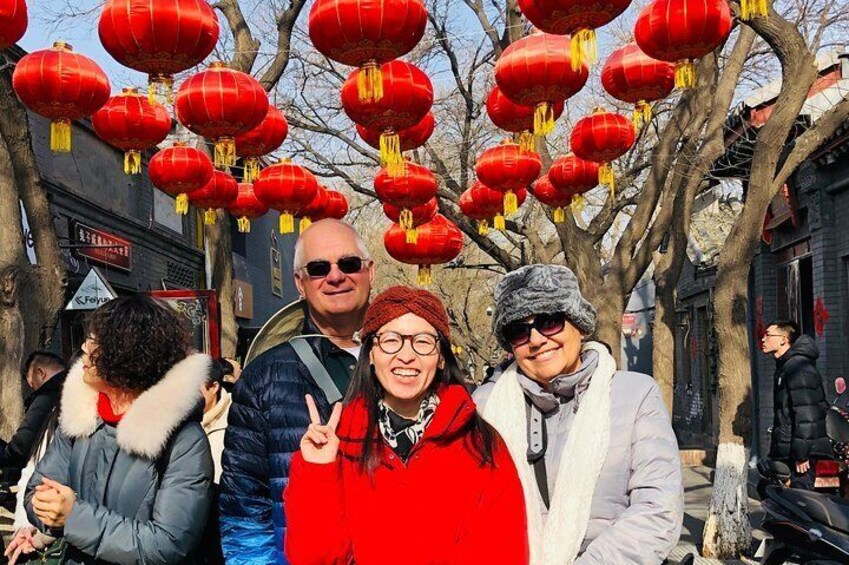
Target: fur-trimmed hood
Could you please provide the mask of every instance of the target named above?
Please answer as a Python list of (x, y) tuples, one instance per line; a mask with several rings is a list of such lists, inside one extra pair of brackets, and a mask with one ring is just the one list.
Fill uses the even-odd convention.
[[(190, 415), (198, 406), (202, 399), (200, 388), (207, 378), (213, 360), (206, 354), (193, 354), (173, 366), (159, 382), (141, 394), (133, 403), (116, 427), (116, 439), (120, 448), (132, 454), (153, 460), (158, 458), (172, 434)], [(62, 394), (59, 428), (67, 436), (74, 439), (87, 437), (94, 433), (101, 423), (97, 406), (99, 393), (83, 381), (83, 367), (81, 359), (70, 370)]]

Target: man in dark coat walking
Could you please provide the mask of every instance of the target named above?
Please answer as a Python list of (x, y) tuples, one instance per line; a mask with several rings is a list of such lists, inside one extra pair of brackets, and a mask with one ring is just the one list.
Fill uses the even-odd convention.
[(819, 353), (816, 343), (810, 336), (800, 335), (797, 323), (790, 321), (778, 320), (769, 325), (762, 340), (762, 349), (764, 353), (773, 355), (777, 361), (774, 384), (774, 422), (771, 431), (771, 443), (769, 457), (786, 463), (791, 468), (791, 487), (813, 490), (815, 464), (817, 459), (830, 456), (832, 449), (826, 430), (825, 418), (829, 407), (821, 377), (815, 365)]

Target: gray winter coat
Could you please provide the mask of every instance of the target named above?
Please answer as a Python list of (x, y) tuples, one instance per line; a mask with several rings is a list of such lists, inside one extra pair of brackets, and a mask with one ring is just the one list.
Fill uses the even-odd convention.
[[(657, 384), (650, 376), (637, 373), (617, 371), (611, 381), (611, 418), (609, 450), (593, 495), (589, 521), (581, 553), (574, 565), (659, 565), (674, 547), (679, 539), (683, 518), (683, 494), (681, 465), (677, 441)], [(553, 479), (558, 474), (552, 463), (559, 461), (573, 418), (576, 400), (579, 410), (581, 394), (586, 390), (590, 376), (577, 374), (557, 378), (571, 381), (558, 389), (566, 395), (558, 396), (547, 392), (526, 377), (520, 376), (520, 383), (527, 397), (545, 412), (547, 433), (546, 465), (550, 492), (554, 491)], [(500, 372), (475, 390), (473, 397), (481, 414)], [(574, 461), (574, 465), (580, 467), (581, 461)]]
[(210, 510), (213, 467), (209, 444), (200, 423), (200, 386), (205, 381), (211, 362), (207, 355), (193, 355), (174, 366), (160, 381), (137, 398), (117, 426), (106, 425), (99, 417), (97, 407), (98, 393), (83, 381), (81, 362), (70, 371), (63, 393), (59, 430), (27, 486), (26, 506), (31, 522), (44, 531), (49, 531), (35, 516), (32, 506), (33, 489), (46, 477), (68, 486), (76, 493), (77, 499), (61, 533), (69, 544), (66, 562), (72, 564), (171, 564), (194, 563)]

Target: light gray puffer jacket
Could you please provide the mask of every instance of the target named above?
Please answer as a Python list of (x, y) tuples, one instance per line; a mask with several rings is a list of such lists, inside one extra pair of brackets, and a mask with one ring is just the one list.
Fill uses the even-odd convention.
[(35, 517), (31, 500), (36, 486), (46, 477), (70, 487), (78, 496), (62, 533), (69, 544), (66, 563), (74, 565), (91, 564), (175, 564), (199, 562), (197, 554), (210, 509), (213, 466), (209, 444), (200, 423), (200, 386), (205, 381), (210, 365), (210, 357), (198, 354), (191, 356), (177, 364), (155, 385), (139, 396), (116, 427), (106, 425), (99, 417), (97, 407), (98, 393), (83, 381), (81, 362), (70, 371), (63, 393), (59, 430), (28, 484), (26, 496), (26, 509), (32, 523), (44, 531), (46, 527)]
[[(683, 518), (683, 493), (681, 465), (677, 441), (657, 384), (650, 376), (638, 373), (617, 371), (611, 380), (610, 446), (593, 497), (588, 527), (576, 565), (659, 565), (675, 546), (680, 536)], [(552, 468), (552, 459), (558, 460), (566, 441), (576, 398), (556, 397), (526, 377), (520, 376), (520, 383), (526, 395), (538, 406), (551, 401), (545, 414), (548, 439), (546, 462), (551, 493), (557, 470)], [(473, 397), (481, 414), (500, 372), (475, 390)], [(584, 377), (577, 375), (557, 378), (562, 379), (572, 377), (571, 391), (578, 390), (577, 401), (579, 408), (581, 393), (586, 390), (591, 374)], [(574, 460), (573, 464), (579, 468), (581, 462)]]

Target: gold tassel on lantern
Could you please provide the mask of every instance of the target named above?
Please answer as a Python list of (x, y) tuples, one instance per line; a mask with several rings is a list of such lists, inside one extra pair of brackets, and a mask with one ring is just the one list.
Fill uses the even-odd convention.
[(374, 61), (369, 61), (362, 66), (359, 71), (357, 77), (357, 81), (358, 93), (360, 102), (377, 102), (383, 98), (382, 72), (379, 65)]
[(407, 230), (412, 229), (414, 225), (414, 221), (413, 212), (408, 209), (402, 209), (399, 214), (399, 226), (403, 229)]
[(565, 210), (560, 205), (554, 209), (553, 216), (554, 223), (565, 223)]
[(535, 140), (532, 132), (526, 130), (521, 132), (518, 139), (518, 143), (521, 150), (526, 151), (535, 151)]
[(501, 214), (497, 214), (493, 220), (493, 225), (494, 229), (502, 231), (506, 229), (505, 217)]
[(643, 100), (641, 100), (635, 105), (632, 122), (634, 124), (635, 130), (640, 130), (642, 127), (650, 122), (652, 117), (652, 109), (649, 103)]
[(310, 218), (308, 217), (302, 217), (299, 221), (299, 234), (302, 234), (311, 224), (312, 223)]
[(488, 235), (489, 231), (488, 221), (485, 219), (478, 221), (478, 231), (479, 235), (485, 236)]
[(250, 233), (251, 229), (250, 222), (247, 217), (240, 217), (237, 221), (238, 231), (241, 233)]
[(580, 216), (584, 209), (585, 201), (583, 195), (579, 194), (572, 197), (570, 208), (574, 216)]
[(279, 233), (284, 234), (294, 233), (294, 218), (292, 214), (288, 211), (280, 212), (279, 223)]
[(536, 106), (534, 114), (534, 135), (539, 136), (544, 136), (549, 134), (553, 131), (555, 126), (554, 111), (552, 105), (546, 102)]
[(405, 230), (406, 237), (405, 240), (407, 244), (416, 244), (418, 240), (418, 230), (414, 227)]
[(417, 281), (417, 285), (424, 286), (432, 284), (432, 278), (431, 269), (430, 265), (420, 265), (418, 270)]
[(213, 209), (207, 209), (204, 213), (204, 225), (215, 225), (216, 221), (216, 211)]
[(254, 157), (250, 157), (244, 161), (243, 174), (243, 182), (249, 183), (255, 181), (259, 177), (260, 169), (258, 160)]
[(505, 193), (503, 201), (504, 209), (504, 216), (515, 214), (518, 209), (518, 199), (516, 194), (512, 190)]
[(148, 99), (151, 104), (157, 104), (166, 103), (171, 104), (173, 101), (173, 77), (166, 75), (151, 75), (149, 79), (148, 92)]
[(232, 138), (221, 138), (215, 143), (214, 152), (214, 161), (215, 167), (224, 170), (229, 170), (229, 167), (235, 166), (236, 162), (236, 153), (235, 140)]
[(600, 184), (606, 186), (610, 187), (612, 193), (613, 192), (615, 179), (614, 176), (614, 172), (610, 163), (602, 163), (599, 168), (598, 178)]
[(64, 119), (51, 121), (50, 140), (50, 147), (53, 152), (71, 152), (71, 122)]
[(176, 213), (180, 215), (184, 215), (188, 213), (189, 206), (189, 202), (187, 194), (182, 193), (177, 196), (176, 200), (175, 209)]
[(130, 175), (140, 174), (141, 170), (141, 156), (139, 152), (135, 150), (130, 150), (125, 152), (124, 157), (124, 170), (125, 174)]
[(675, 88), (682, 89), (689, 89), (696, 85), (696, 70), (693, 62), (689, 60), (684, 60), (677, 63), (675, 69)]
[(396, 177), (404, 175), (405, 166), (400, 147), (400, 138), (397, 133), (389, 132), (380, 135), (380, 156), (381, 162), (386, 166), (389, 177)]
[(740, 16), (742, 20), (747, 21), (757, 17), (766, 17), (769, 9), (767, 0), (741, 0), (740, 4), (741, 10), (741, 14)]
[(571, 38), (571, 65), (573, 71), (578, 71), (585, 62), (589, 66), (597, 61), (596, 34), (594, 29), (582, 29), (574, 33)]

